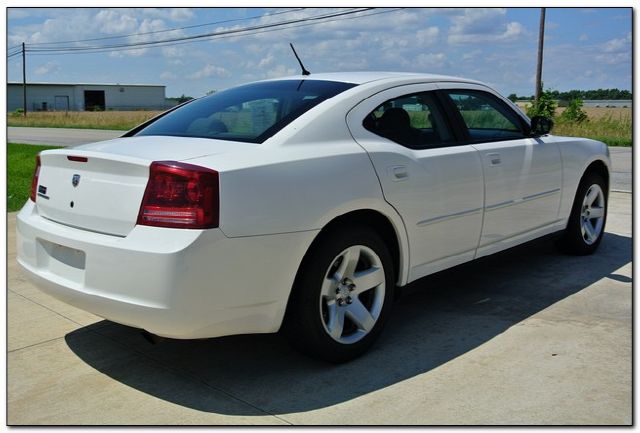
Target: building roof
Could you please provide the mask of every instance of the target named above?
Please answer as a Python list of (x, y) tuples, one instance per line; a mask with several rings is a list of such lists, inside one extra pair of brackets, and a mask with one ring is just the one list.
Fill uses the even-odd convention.
[[(117, 86), (121, 87), (125, 86), (130, 87), (166, 87), (166, 85), (152, 84), (140, 84), (118, 83), (70, 83), (36, 82), (27, 82), (26, 85), (38, 85), (61, 86)], [(22, 86), (23, 82), (9, 82), (8, 85), (18, 85)]]

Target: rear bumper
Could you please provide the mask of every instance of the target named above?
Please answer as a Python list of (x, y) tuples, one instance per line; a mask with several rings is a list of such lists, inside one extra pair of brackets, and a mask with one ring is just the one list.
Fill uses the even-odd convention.
[(275, 332), (280, 327), (295, 274), (303, 256), (315, 236), (316, 231), (228, 239), (219, 229), (203, 230), (184, 230), (136, 226), (125, 238), (90, 232), (55, 223), (38, 215), (35, 205), (29, 201), (17, 216), (17, 243), (18, 261), (29, 278), (43, 291), (69, 304), (116, 322), (140, 328), (161, 336), (175, 338), (204, 338), (235, 334)]

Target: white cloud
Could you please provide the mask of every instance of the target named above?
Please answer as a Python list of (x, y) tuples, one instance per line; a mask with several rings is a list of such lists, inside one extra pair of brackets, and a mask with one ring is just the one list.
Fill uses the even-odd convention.
[(488, 42), (513, 42), (517, 40), (525, 34), (525, 28), (520, 22), (505, 22), (506, 10), (501, 8), (471, 8), (463, 10), (461, 15), (451, 17), (452, 26), (449, 29), (448, 42), (451, 44), (474, 44)]
[(269, 54), (268, 56), (261, 59), (258, 63), (257, 67), (261, 69), (264, 68), (271, 66), (274, 62), (275, 58), (273, 54)]
[(613, 39), (608, 41), (603, 44), (603, 50), (608, 53), (618, 53), (626, 51), (630, 51), (631, 43), (631, 34), (629, 33), (626, 37)]
[(169, 59), (182, 57), (185, 53), (184, 47), (180, 48), (175, 46), (169, 46), (165, 47), (162, 47), (161, 50), (164, 57)]
[(118, 11), (111, 9), (105, 9), (97, 13), (93, 19), (93, 21), (99, 31), (106, 34), (113, 35), (129, 34), (138, 30), (138, 20), (123, 11)]
[(194, 17), (194, 13), (191, 8), (173, 8), (170, 12), (169, 16), (171, 20), (176, 21), (187, 21), (192, 18)]
[(195, 16), (194, 11), (190, 8), (140, 8), (136, 10), (145, 15), (151, 17), (174, 21), (187, 21)]
[(47, 75), (52, 74), (61, 70), (61, 69), (60, 65), (56, 62), (48, 62), (36, 68), (34, 72), (37, 75)]
[(26, 18), (30, 16), (29, 12), (25, 9), (11, 8), (7, 8), (8, 19), (21, 19)]
[(281, 64), (267, 71), (266, 72), (266, 78), (275, 78), (293, 75), (297, 72), (297, 70), (293, 68), (289, 68)]
[(228, 77), (232, 74), (228, 70), (222, 67), (213, 65), (209, 63), (199, 70), (194, 73), (187, 76), (187, 78), (196, 80), (199, 79), (206, 78), (214, 76), (219, 77)]
[(435, 68), (439, 68), (445, 65), (446, 58), (446, 54), (442, 53), (427, 53), (419, 54), (416, 59), (418, 65), (422, 68), (426, 69)]
[(432, 26), (434, 27), (430, 27), (423, 29), (421, 29), (416, 32), (416, 36), (415, 41), (418, 45), (423, 46), (428, 45), (432, 45), (436, 43), (438, 39), (439, 33), (440, 32), (438, 27)]
[(178, 76), (172, 72), (170, 71), (163, 71), (160, 75), (159, 77), (164, 80), (172, 80), (178, 78)]
[(465, 60), (474, 60), (479, 56), (481, 55), (483, 51), (481, 49), (477, 49), (472, 51), (464, 53), (462, 56), (462, 59)]
[(631, 58), (631, 52), (619, 52), (617, 53), (611, 53), (599, 54), (594, 58), (599, 62), (604, 63), (608, 65), (616, 65), (625, 63), (630, 62)]
[(579, 41), (582, 41), (583, 42), (588, 40), (589, 39), (588, 35), (584, 33), (579, 36)]

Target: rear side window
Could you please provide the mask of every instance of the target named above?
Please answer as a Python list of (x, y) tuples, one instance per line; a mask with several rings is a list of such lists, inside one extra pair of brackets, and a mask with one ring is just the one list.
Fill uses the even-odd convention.
[(386, 101), (370, 113), (363, 121), (363, 125), (367, 130), (407, 147), (418, 148), (438, 147), (451, 142), (452, 138), (435, 97), (432, 92), (425, 92), (414, 94), (406, 95)]
[(234, 141), (261, 143), (276, 133), (305, 112), (326, 100), (356, 85), (347, 83), (306, 79), (308, 80), (287, 80), (255, 83), (219, 92), (189, 103), (161, 117), (136, 133), (136, 136), (156, 135), (211, 138)]
[(463, 121), (467, 127), (471, 141), (478, 142), (497, 140), (517, 139), (525, 137), (521, 123), (516, 113), (501, 101), (491, 95), (481, 91), (467, 90), (455, 90), (446, 92), (451, 101), (460, 114)]

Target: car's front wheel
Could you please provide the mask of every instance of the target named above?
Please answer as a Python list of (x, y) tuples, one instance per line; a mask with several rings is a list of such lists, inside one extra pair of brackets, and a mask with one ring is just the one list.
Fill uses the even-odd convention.
[(305, 259), (291, 296), (285, 323), (285, 332), (292, 344), (304, 353), (333, 362), (344, 362), (357, 357), (368, 349), (380, 333), (391, 308), (395, 283), (391, 256), (383, 240), (374, 232), (365, 228), (353, 227), (347, 230), (337, 231), (324, 235)]

